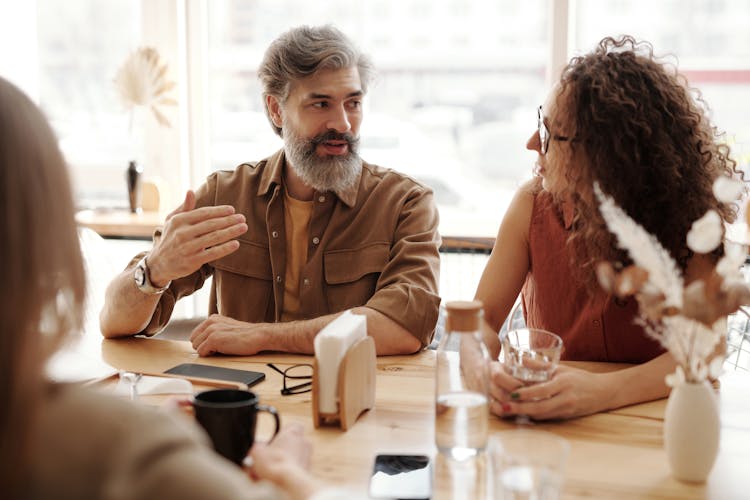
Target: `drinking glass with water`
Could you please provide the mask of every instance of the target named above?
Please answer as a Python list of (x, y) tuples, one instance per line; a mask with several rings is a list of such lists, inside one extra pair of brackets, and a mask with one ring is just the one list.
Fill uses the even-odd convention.
[[(502, 349), (503, 367), (506, 372), (526, 386), (547, 381), (552, 377), (558, 365), (563, 347), (563, 341), (558, 335), (542, 329), (534, 328), (521, 328), (501, 333), (500, 337)], [(520, 414), (517, 418), (517, 423), (530, 423), (528, 417)]]
[(465, 302), (449, 302), (446, 306), (446, 328), (437, 350), (435, 426), (436, 445), (439, 451), (454, 460), (465, 460), (474, 457), (486, 448), (488, 430), (489, 356), (481, 336), (482, 305), (479, 301)]

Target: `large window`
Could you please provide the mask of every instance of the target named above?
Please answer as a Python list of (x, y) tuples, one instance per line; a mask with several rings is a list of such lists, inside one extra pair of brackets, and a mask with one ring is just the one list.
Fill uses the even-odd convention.
[[(256, 70), (268, 43), (281, 32), (299, 24), (334, 23), (372, 56), (380, 75), (366, 99), (361, 154), (368, 161), (402, 171), (434, 187), (440, 211), (443, 235), (494, 236), (512, 192), (530, 173), (535, 154), (525, 150), (525, 143), (536, 127), (535, 107), (544, 100), (549, 84), (548, 75), (572, 54), (589, 51), (602, 36), (629, 33), (653, 43), (657, 54), (675, 54), (679, 68), (704, 95), (719, 129), (726, 131), (736, 159), (746, 171), (750, 166), (750, 2), (743, 0), (666, 0), (658, 2), (611, 0), (317, 0), (31, 0), (19, 8), (7, 0), (0, 7), (0, 73), (12, 80), (21, 72), (36, 79), (27, 89), (48, 114), (71, 166), (80, 206), (126, 206), (124, 170), (130, 158), (147, 155), (147, 173), (165, 179), (166, 199), (176, 204), (185, 185), (197, 186), (212, 170), (266, 157), (281, 146), (263, 114)], [(150, 132), (145, 139), (128, 130), (129, 117), (120, 103), (112, 79), (128, 53), (143, 44), (153, 45), (162, 53), (178, 85), (175, 94), (180, 103), (169, 141)]]
[(113, 81), (118, 68), (129, 52), (139, 44), (140, 3), (129, 0), (109, 0), (105, 2), (94, 0), (36, 0), (39, 70), (38, 99), (59, 138), (62, 149), (73, 169), (73, 179), (80, 206), (115, 205), (127, 206), (127, 198), (124, 174), (129, 159), (138, 157), (140, 145), (135, 130), (129, 130), (129, 117), (118, 98)]

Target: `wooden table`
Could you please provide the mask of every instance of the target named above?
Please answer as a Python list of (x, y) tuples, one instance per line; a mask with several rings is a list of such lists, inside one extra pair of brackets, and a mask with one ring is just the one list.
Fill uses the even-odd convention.
[[(333, 428), (313, 429), (310, 393), (281, 397), (282, 376), (265, 366), (268, 361), (283, 366), (312, 360), (309, 356), (276, 354), (247, 357), (221, 357), (199, 358), (187, 342), (134, 338), (102, 341), (102, 358), (114, 367), (134, 371), (159, 372), (182, 362), (196, 362), (265, 372), (267, 379), (253, 388), (263, 402), (275, 406), (280, 412), (283, 422), (300, 422), (314, 446), (312, 473), (332, 484), (343, 484), (365, 495), (375, 453), (424, 453), (435, 456), (433, 432), (434, 406), (434, 350), (411, 356), (378, 357), (375, 408), (362, 416), (348, 432)], [(567, 421), (535, 424), (534, 428), (551, 432), (566, 438), (571, 444), (564, 493), (564, 498), (748, 498), (750, 487), (747, 483), (750, 468), (750, 375), (730, 372), (723, 377), (720, 395), (722, 432), (719, 457), (706, 484), (685, 484), (672, 478), (662, 444), (662, 422), (666, 399)], [(468, 467), (456, 466), (437, 456), (435, 460), (435, 498), (480, 498), (486, 495), (488, 474), (482, 463)], [(514, 429), (513, 422), (490, 417), (490, 432)], [(598, 363), (578, 363), (591, 371), (610, 370), (618, 366)], [(267, 432), (271, 424), (269, 418), (258, 432)]]
[(83, 210), (76, 213), (76, 220), (79, 225), (90, 228), (104, 237), (136, 238), (151, 239), (155, 229), (163, 224), (166, 214), (154, 211), (144, 211), (137, 213), (132, 213), (125, 209), (98, 209), (96, 210)]

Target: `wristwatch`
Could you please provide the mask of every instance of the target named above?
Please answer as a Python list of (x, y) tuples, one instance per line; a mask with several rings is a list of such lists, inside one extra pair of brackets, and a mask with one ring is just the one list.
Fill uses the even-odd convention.
[(150, 280), (146, 256), (144, 256), (135, 267), (133, 276), (135, 283), (139, 290), (146, 294), (155, 295), (161, 294), (170, 286), (171, 281), (162, 287), (155, 287)]

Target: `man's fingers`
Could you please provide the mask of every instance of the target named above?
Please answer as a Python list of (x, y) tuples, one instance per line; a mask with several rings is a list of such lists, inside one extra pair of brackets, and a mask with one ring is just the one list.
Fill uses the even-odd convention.
[(183, 261), (194, 263), (199, 266), (209, 261), (205, 254), (206, 250), (233, 240), (247, 232), (248, 226), (243, 221), (224, 228), (214, 230), (211, 232), (200, 235), (196, 234), (199, 231), (194, 227), (180, 229), (178, 234), (173, 237), (174, 244), (178, 247), (176, 252)]
[(195, 208), (196, 200), (195, 194), (193, 190), (188, 190), (182, 203), (177, 208), (167, 215), (166, 220), (170, 219), (175, 215), (179, 213), (187, 212)]
[(224, 216), (208, 218), (197, 222), (194, 222), (190, 229), (191, 236), (196, 237), (203, 236), (221, 229), (240, 224), (245, 224), (246, 222), (245, 216), (241, 214), (233, 214)]
[(190, 226), (183, 226), (175, 234), (174, 238), (181, 247), (183, 252), (190, 254), (204, 250), (204, 249), (227, 241), (235, 238), (247, 232), (248, 227), (242, 214), (235, 214), (234, 215), (210, 219)]
[(216, 206), (206, 206), (192, 209), (179, 214), (175, 214), (175, 218), (179, 218), (181, 223), (194, 225), (210, 219), (229, 216), (235, 213), (235, 208), (230, 205), (220, 205)]
[(240, 244), (237, 240), (232, 240), (206, 249), (203, 253), (201, 257), (203, 264), (219, 259), (234, 252), (238, 249)]
[(194, 209), (196, 205), (196, 196), (194, 190), (188, 190), (186, 193), (185, 199), (183, 203), (183, 211), (188, 212)]
[(204, 357), (210, 356), (216, 353), (218, 351), (213, 350), (210, 346), (208, 341), (202, 343), (197, 347), (195, 348), (199, 356)]
[(220, 332), (216, 328), (212, 328), (222, 317), (218, 315), (211, 315), (195, 329), (191, 337), (192, 346), (201, 357), (209, 356), (219, 352), (217, 342)]
[(194, 328), (191, 334), (189, 339), (193, 345), (194, 348), (202, 342), (205, 336), (205, 332), (209, 323), (207, 318)]
[(183, 255), (181, 258), (185, 267), (189, 269), (199, 269), (205, 264), (217, 260), (234, 252), (241, 246), (237, 240), (232, 240), (227, 242)]
[(191, 335), (191, 342), (193, 347), (200, 356), (208, 356), (215, 353), (215, 350), (213, 350), (211, 345), (212, 343), (207, 332), (203, 331), (202, 333), (198, 335), (193, 338)]
[(186, 247), (191, 252), (204, 252), (214, 247), (234, 240), (246, 232), (248, 228), (245, 223), (240, 223), (208, 233), (191, 241)]

